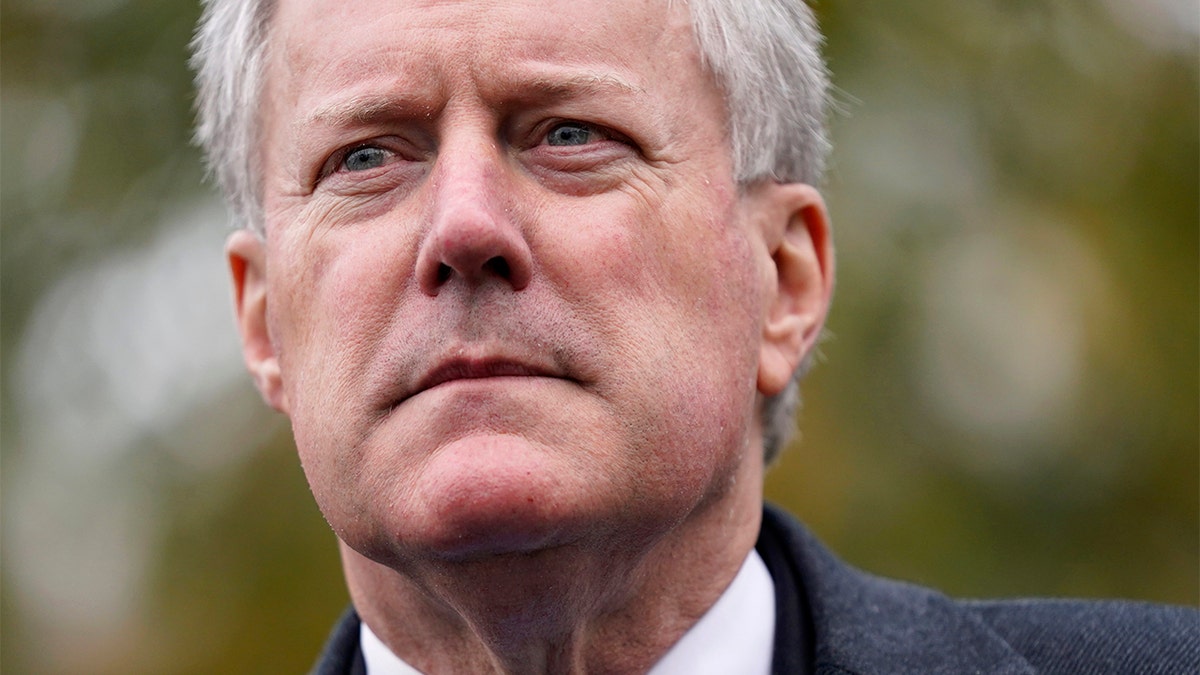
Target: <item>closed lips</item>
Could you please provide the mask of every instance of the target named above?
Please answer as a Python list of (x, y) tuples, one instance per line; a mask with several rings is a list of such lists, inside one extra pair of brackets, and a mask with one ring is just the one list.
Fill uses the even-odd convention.
[(467, 360), (453, 360), (438, 366), (421, 380), (413, 395), (452, 381), (470, 379), (477, 379), (497, 377), (558, 377), (543, 369), (513, 361)]

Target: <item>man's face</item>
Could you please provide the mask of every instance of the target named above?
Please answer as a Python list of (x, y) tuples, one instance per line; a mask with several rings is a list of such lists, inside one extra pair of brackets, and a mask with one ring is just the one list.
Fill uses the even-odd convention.
[(742, 462), (760, 462), (758, 446), (748, 453), (756, 428), (756, 388), (764, 317), (774, 273), (760, 229), (732, 179), (722, 97), (700, 66), (683, 3), (590, 0), (506, 3), (283, 1), (273, 19), (261, 148), (264, 171), (265, 259), (245, 256), (264, 278), (266, 341), (257, 352), (279, 370), (259, 379), (269, 400), (290, 416), (303, 467), (322, 511), (343, 541), (370, 558), (389, 563), (429, 555), (452, 559), (632, 537), (654, 538), (726, 492)]

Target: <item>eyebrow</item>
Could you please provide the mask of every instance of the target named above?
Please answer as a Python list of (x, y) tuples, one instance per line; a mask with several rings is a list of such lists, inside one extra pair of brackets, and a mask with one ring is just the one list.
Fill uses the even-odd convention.
[(303, 126), (321, 126), (344, 127), (369, 124), (387, 119), (414, 115), (425, 116), (433, 111), (430, 107), (390, 95), (379, 95), (371, 94), (338, 101), (318, 109), (305, 118)]
[[(434, 111), (434, 106), (390, 94), (369, 94), (335, 102), (318, 109), (304, 119), (305, 126), (321, 126), (346, 127), (370, 124), (405, 117), (429, 117)], [(591, 95), (644, 93), (644, 90), (613, 74), (582, 74), (565, 77), (540, 75), (516, 82), (508, 99), (519, 102), (540, 101), (565, 101)]]
[[(521, 83), (521, 90), (536, 97), (557, 100), (567, 100), (585, 95), (620, 93), (631, 94), (644, 93), (644, 89), (636, 86), (614, 74), (594, 74), (588, 73), (566, 77), (538, 76)], [(516, 96), (521, 100), (528, 96)]]

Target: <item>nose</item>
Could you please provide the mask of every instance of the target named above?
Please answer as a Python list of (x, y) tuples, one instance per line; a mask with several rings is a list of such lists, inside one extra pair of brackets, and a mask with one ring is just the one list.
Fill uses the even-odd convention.
[(532, 273), (532, 254), (519, 223), (515, 222), (510, 204), (512, 190), (506, 188), (505, 160), (493, 143), (485, 142), (463, 146), (459, 149), (443, 146), (436, 161), (432, 183), (432, 224), (418, 256), (416, 273), (421, 291), (435, 297), (445, 286), (458, 282), (473, 288), (490, 283), (499, 283), (519, 292), (529, 284)]

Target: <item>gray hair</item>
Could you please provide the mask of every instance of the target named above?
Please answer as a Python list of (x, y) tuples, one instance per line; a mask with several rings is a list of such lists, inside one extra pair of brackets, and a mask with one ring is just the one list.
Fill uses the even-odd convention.
[[(725, 94), (735, 178), (743, 187), (764, 179), (820, 185), (830, 145), (827, 132), (828, 74), (819, 50), (822, 40), (810, 8), (801, 0), (687, 0), (701, 57)], [(276, 0), (203, 0), (204, 10), (192, 46), (191, 64), (196, 74), (198, 118), (195, 137), (232, 212), (234, 224), (262, 235), (264, 230), (256, 147), (259, 133), (259, 105), (265, 71), (269, 23)], [(809, 353), (782, 392), (764, 401), (763, 434), (765, 462), (774, 461), (795, 431), (795, 415), (799, 402), (799, 382), (813, 361)]]

